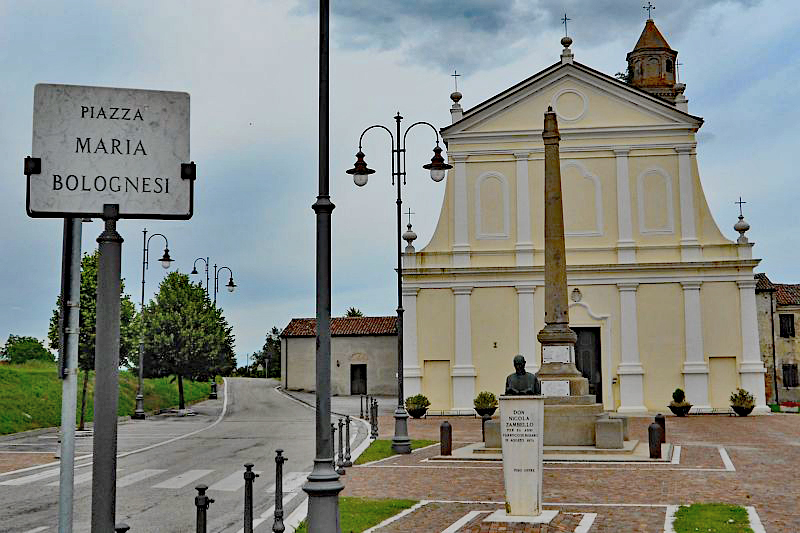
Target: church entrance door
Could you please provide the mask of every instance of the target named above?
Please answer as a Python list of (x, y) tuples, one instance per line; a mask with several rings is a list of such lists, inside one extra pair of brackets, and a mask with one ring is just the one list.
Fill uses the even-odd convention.
[(351, 378), (350, 395), (356, 395), (367, 394), (367, 364), (351, 364)]
[(589, 382), (589, 393), (595, 395), (597, 403), (603, 403), (602, 387), (601, 362), (600, 328), (594, 327), (571, 327), (577, 335), (577, 340), (575, 348), (576, 365), (578, 369)]

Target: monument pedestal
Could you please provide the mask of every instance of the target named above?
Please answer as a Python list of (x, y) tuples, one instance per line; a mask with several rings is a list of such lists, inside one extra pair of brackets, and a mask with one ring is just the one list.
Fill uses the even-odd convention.
[(501, 437), (503, 450), (503, 464), (506, 505), (504, 516), (501, 521), (523, 521), (513, 519), (517, 517), (529, 518), (542, 516), (542, 472), (544, 396), (501, 396), (499, 400), (500, 406)]

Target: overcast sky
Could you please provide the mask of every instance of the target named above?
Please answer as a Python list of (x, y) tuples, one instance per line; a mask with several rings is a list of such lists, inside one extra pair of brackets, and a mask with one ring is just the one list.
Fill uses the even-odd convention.
[[(197, 164), (195, 216), (189, 222), (121, 221), (118, 226), (124, 238), (122, 267), (127, 291), (139, 305), (143, 227), (167, 235), (177, 270), (190, 272), (195, 258), (210, 256), (211, 263), (231, 267), (238, 288), (232, 295), (223, 290), (217, 298), (234, 330), (239, 361), (262, 346), (265, 333), (273, 326), (284, 327), (292, 317), (315, 316), (315, 217), (311, 207), (317, 193), (317, 94), (318, 6), (312, 0), (160, 1), (0, 1), (0, 218), (4, 272), (0, 282), (0, 343), (11, 333), (44, 338), (59, 288), (62, 221), (26, 217), (23, 158), (31, 152), (33, 86), (41, 82), (183, 91), (191, 93), (191, 157)], [(640, 35), (646, 16), (640, 0), (403, 0), (333, 0), (331, 34), (331, 192), (333, 203), (333, 315), (341, 315), (352, 305), (371, 315), (392, 315), (396, 307), (394, 191), (389, 182), (389, 139), (376, 130), (363, 143), (369, 165), (378, 170), (367, 187), (357, 189), (344, 171), (352, 166), (360, 131), (376, 122), (390, 126), (397, 110), (411, 123), (423, 119), (441, 127), (448, 125), (453, 70), (458, 68), (462, 105), (467, 109), (558, 61), (563, 27), (558, 19), (567, 11), (575, 60), (611, 75), (625, 69), (625, 57)], [(656, 4), (653, 19), (679, 57), (690, 112), (706, 119), (699, 135), (698, 159), (706, 196), (717, 223), (730, 239), (738, 212), (734, 202), (741, 194), (760, 266), (774, 282), (798, 282), (799, 227), (792, 217), (800, 202), (793, 160), (800, 145), (798, 91), (800, 76), (800, 13), (791, 2), (673, 0)], [(416, 128), (408, 142), (408, 184), (404, 189), (404, 209), (412, 208), (418, 250), (428, 242), (439, 215), (444, 186), (432, 182), (420, 167), (430, 160), (433, 133)], [(83, 250), (92, 250), (102, 225), (98, 221), (84, 224)], [(153, 295), (165, 273), (154, 261), (147, 274), (147, 299)], [(151, 240), (153, 259), (160, 257), (162, 243)]]

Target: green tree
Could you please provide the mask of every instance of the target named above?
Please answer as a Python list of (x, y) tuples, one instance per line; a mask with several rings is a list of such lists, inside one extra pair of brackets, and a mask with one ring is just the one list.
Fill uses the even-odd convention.
[(31, 360), (35, 360), (52, 362), (56, 359), (53, 354), (45, 348), (41, 341), (33, 337), (23, 336), (18, 336), (11, 334), (8, 338), (7, 342), (0, 350), (0, 359), (7, 361), (12, 364), (19, 364)]
[[(90, 254), (84, 254), (81, 261), (78, 368), (83, 371), (83, 378), (81, 400), (81, 411), (79, 421), (79, 429), (84, 429), (88, 378), (89, 372), (93, 370), (95, 358), (97, 280), (99, 249)], [(139, 318), (130, 296), (124, 293), (124, 280), (121, 285), (120, 334), (120, 365), (130, 367), (133, 361), (138, 363)], [(61, 300), (59, 295), (49, 323), (48, 339), (51, 349), (57, 350), (59, 346), (59, 327)]]
[(364, 317), (363, 313), (359, 309), (354, 307), (350, 307), (346, 312), (346, 317)]
[(274, 326), (267, 334), (264, 345), (260, 351), (254, 354), (255, 359), (254, 366), (261, 364), (266, 370), (266, 377), (275, 378), (279, 378), (281, 374), (281, 342), (279, 337), (281, 330)]
[(145, 308), (142, 315), (142, 322), (144, 330), (144, 355), (149, 364), (145, 371), (145, 375), (158, 377), (172, 375), (177, 379), (179, 392), (179, 408), (185, 408), (183, 385), (183, 380), (209, 379), (217, 373), (228, 373), (235, 367), (232, 329), (222, 315), (222, 311), (211, 303), (205, 290), (198, 284), (192, 284), (187, 275), (172, 271), (163, 280), (155, 297)]

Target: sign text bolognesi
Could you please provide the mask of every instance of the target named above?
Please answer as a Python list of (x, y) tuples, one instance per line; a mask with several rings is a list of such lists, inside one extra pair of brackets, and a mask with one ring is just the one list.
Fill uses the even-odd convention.
[(34, 90), (33, 143), (32, 157), (41, 159), (41, 174), (30, 174), (28, 182), (28, 211), (31, 216), (43, 217), (78, 216), (101, 216), (104, 204), (118, 204), (121, 218), (189, 218), (192, 213), (192, 180), (181, 177), (181, 163), (189, 163), (189, 97), (188, 93), (98, 87), (40, 84)]

